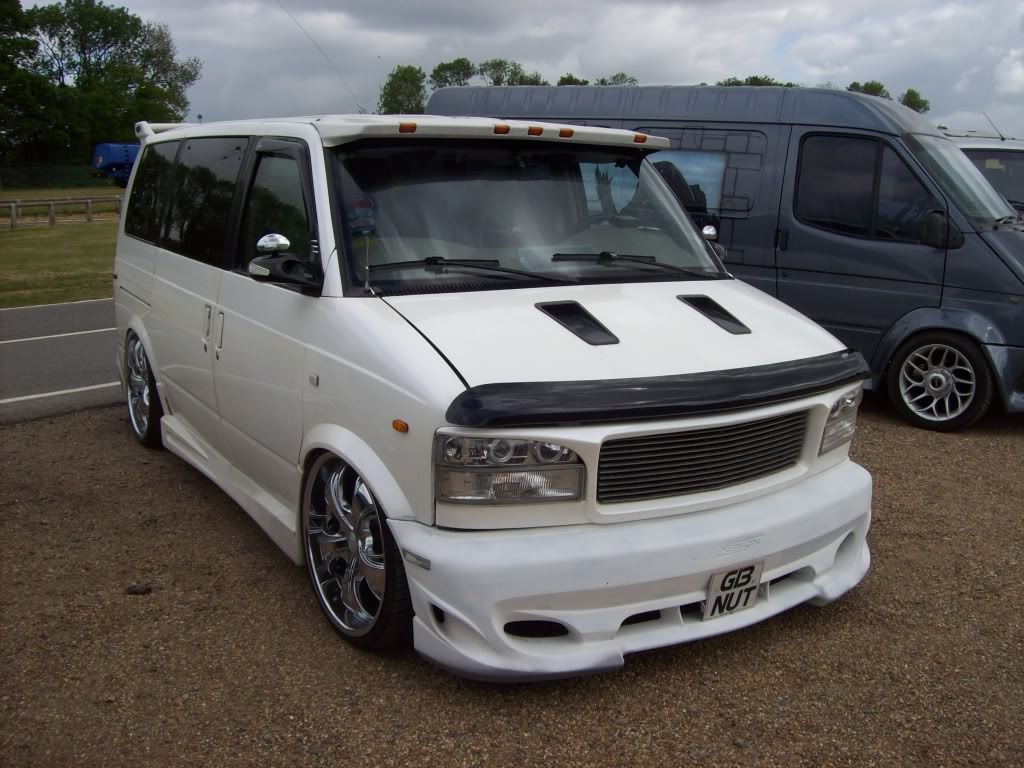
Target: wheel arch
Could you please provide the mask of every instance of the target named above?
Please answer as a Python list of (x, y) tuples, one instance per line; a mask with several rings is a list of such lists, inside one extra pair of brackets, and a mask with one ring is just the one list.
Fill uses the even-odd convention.
[(127, 349), (127, 342), (128, 334), (133, 332), (140, 339), (148, 359), (151, 371), (156, 382), (158, 395), (165, 413), (170, 413), (167, 405), (157, 356), (150, 338), (141, 317), (133, 314), (129, 320), (123, 334), (118, 339), (119, 347), (118, 364), (122, 390), (126, 383), (127, 372), (124, 359)]
[(302, 469), (302, 481), (300, 487), (300, 510), (310, 468), (323, 453), (331, 453), (350, 465), (369, 486), (388, 519), (414, 520), (418, 519), (399, 483), (387, 466), (370, 446), (356, 434), (336, 424), (320, 424), (307, 431), (300, 453), (300, 465)]
[(965, 336), (979, 348), (989, 367), (990, 372), (994, 372), (994, 363), (987, 348), (989, 344), (1005, 344), (1005, 338), (999, 329), (983, 315), (972, 310), (944, 308), (921, 308), (912, 311), (898, 320), (891, 326), (877, 346), (871, 362), (873, 387), (877, 389), (884, 385), (885, 378), (896, 352), (907, 340), (926, 332), (945, 332)]

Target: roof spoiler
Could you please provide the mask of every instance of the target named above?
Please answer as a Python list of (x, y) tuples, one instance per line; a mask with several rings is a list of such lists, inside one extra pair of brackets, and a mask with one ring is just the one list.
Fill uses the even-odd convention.
[(150, 123), (146, 121), (140, 121), (135, 124), (135, 135), (141, 139), (147, 138), (162, 132), (188, 127), (195, 124), (189, 123)]

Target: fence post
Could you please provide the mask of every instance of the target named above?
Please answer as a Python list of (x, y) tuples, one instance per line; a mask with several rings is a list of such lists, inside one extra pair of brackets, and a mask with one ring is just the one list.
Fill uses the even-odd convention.
[(92, 205), (92, 200), (87, 198), (86, 203), (86, 214), (87, 222), (93, 222)]
[(54, 226), (56, 224), (55, 203), (51, 202), (49, 204), (49, 222), (50, 226)]
[(10, 203), (10, 229), (13, 230), (16, 228), (17, 222), (17, 203)]

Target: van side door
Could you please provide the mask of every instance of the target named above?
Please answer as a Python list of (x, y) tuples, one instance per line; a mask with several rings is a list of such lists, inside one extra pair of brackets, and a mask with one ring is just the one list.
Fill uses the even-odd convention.
[(296, 471), (303, 433), (302, 398), (306, 341), (319, 298), (296, 288), (256, 281), (246, 272), (250, 261), (258, 255), (257, 242), (267, 234), (281, 235), (289, 241), (288, 253), (307, 262), (318, 276), (322, 271), (314, 210), (308, 148), (302, 140), (259, 137), (249, 161), (228, 267), (222, 280), (218, 311), (224, 329), (216, 347), (214, 365), (216, 390), (225, 438), (225, 455), (236, 468), (291, 509), (295, 503)]
[(171, 189), (156, 263), (149, 328), (170, 413), (185, 424), (188, 430), (216, 450), (220, 449), (218, 407), (214, 386), (213, 363), (215, 340), (222, 329), (215, 311), (220, 286), (228, 222), (238, 177), (249, 140), (245, 137), (200, 137), (183, 140), (172, 174)]
[(929, 210), (946, 210), (946, 201), (896, 139), (862, 132), (833, 132), (820, 129), (794, 127), (776, 237), (779, 298), (816, 321), (870, 360), (882, 335), (899, 318), (918, 307), (936, 307), (940, 304), (945, 264), (945, 249), (923, 245), (920, 237)]

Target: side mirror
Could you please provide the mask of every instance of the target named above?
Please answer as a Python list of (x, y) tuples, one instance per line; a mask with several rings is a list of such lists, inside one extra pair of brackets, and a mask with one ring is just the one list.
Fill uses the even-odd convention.
[(702, 230), (702, 234), (705, 239), (712, 242), (716, 241), (718, 237), (718, 233), (716, 228), (712, 225), (705, 225)]
[(923, 225), (920, 239), (922, 244), (935, 248), (948, 249), (960, 248), (964, 243), (964, 237), (960, 231), (948, 218), (944, 211), (936, 209), (928, 212)]
[(309, 264), (287, 253), (290, 244), (286, 237), (276, 234), (269, 234), (260, 238), (257, 244), (257, 252), (268, 255), (258, 256), (250, 261), (247, 268), (248, 274), (255, 280), (269, 283), (296, 286), (307, 292), (318, 292), (321, 286), (319, 278)]
[(727, 257), (727, 249), (723, 246), (716, 242), (712, 242), (714, 243), (710, 243), (712, 249), (720, 260), (724, 262)]

